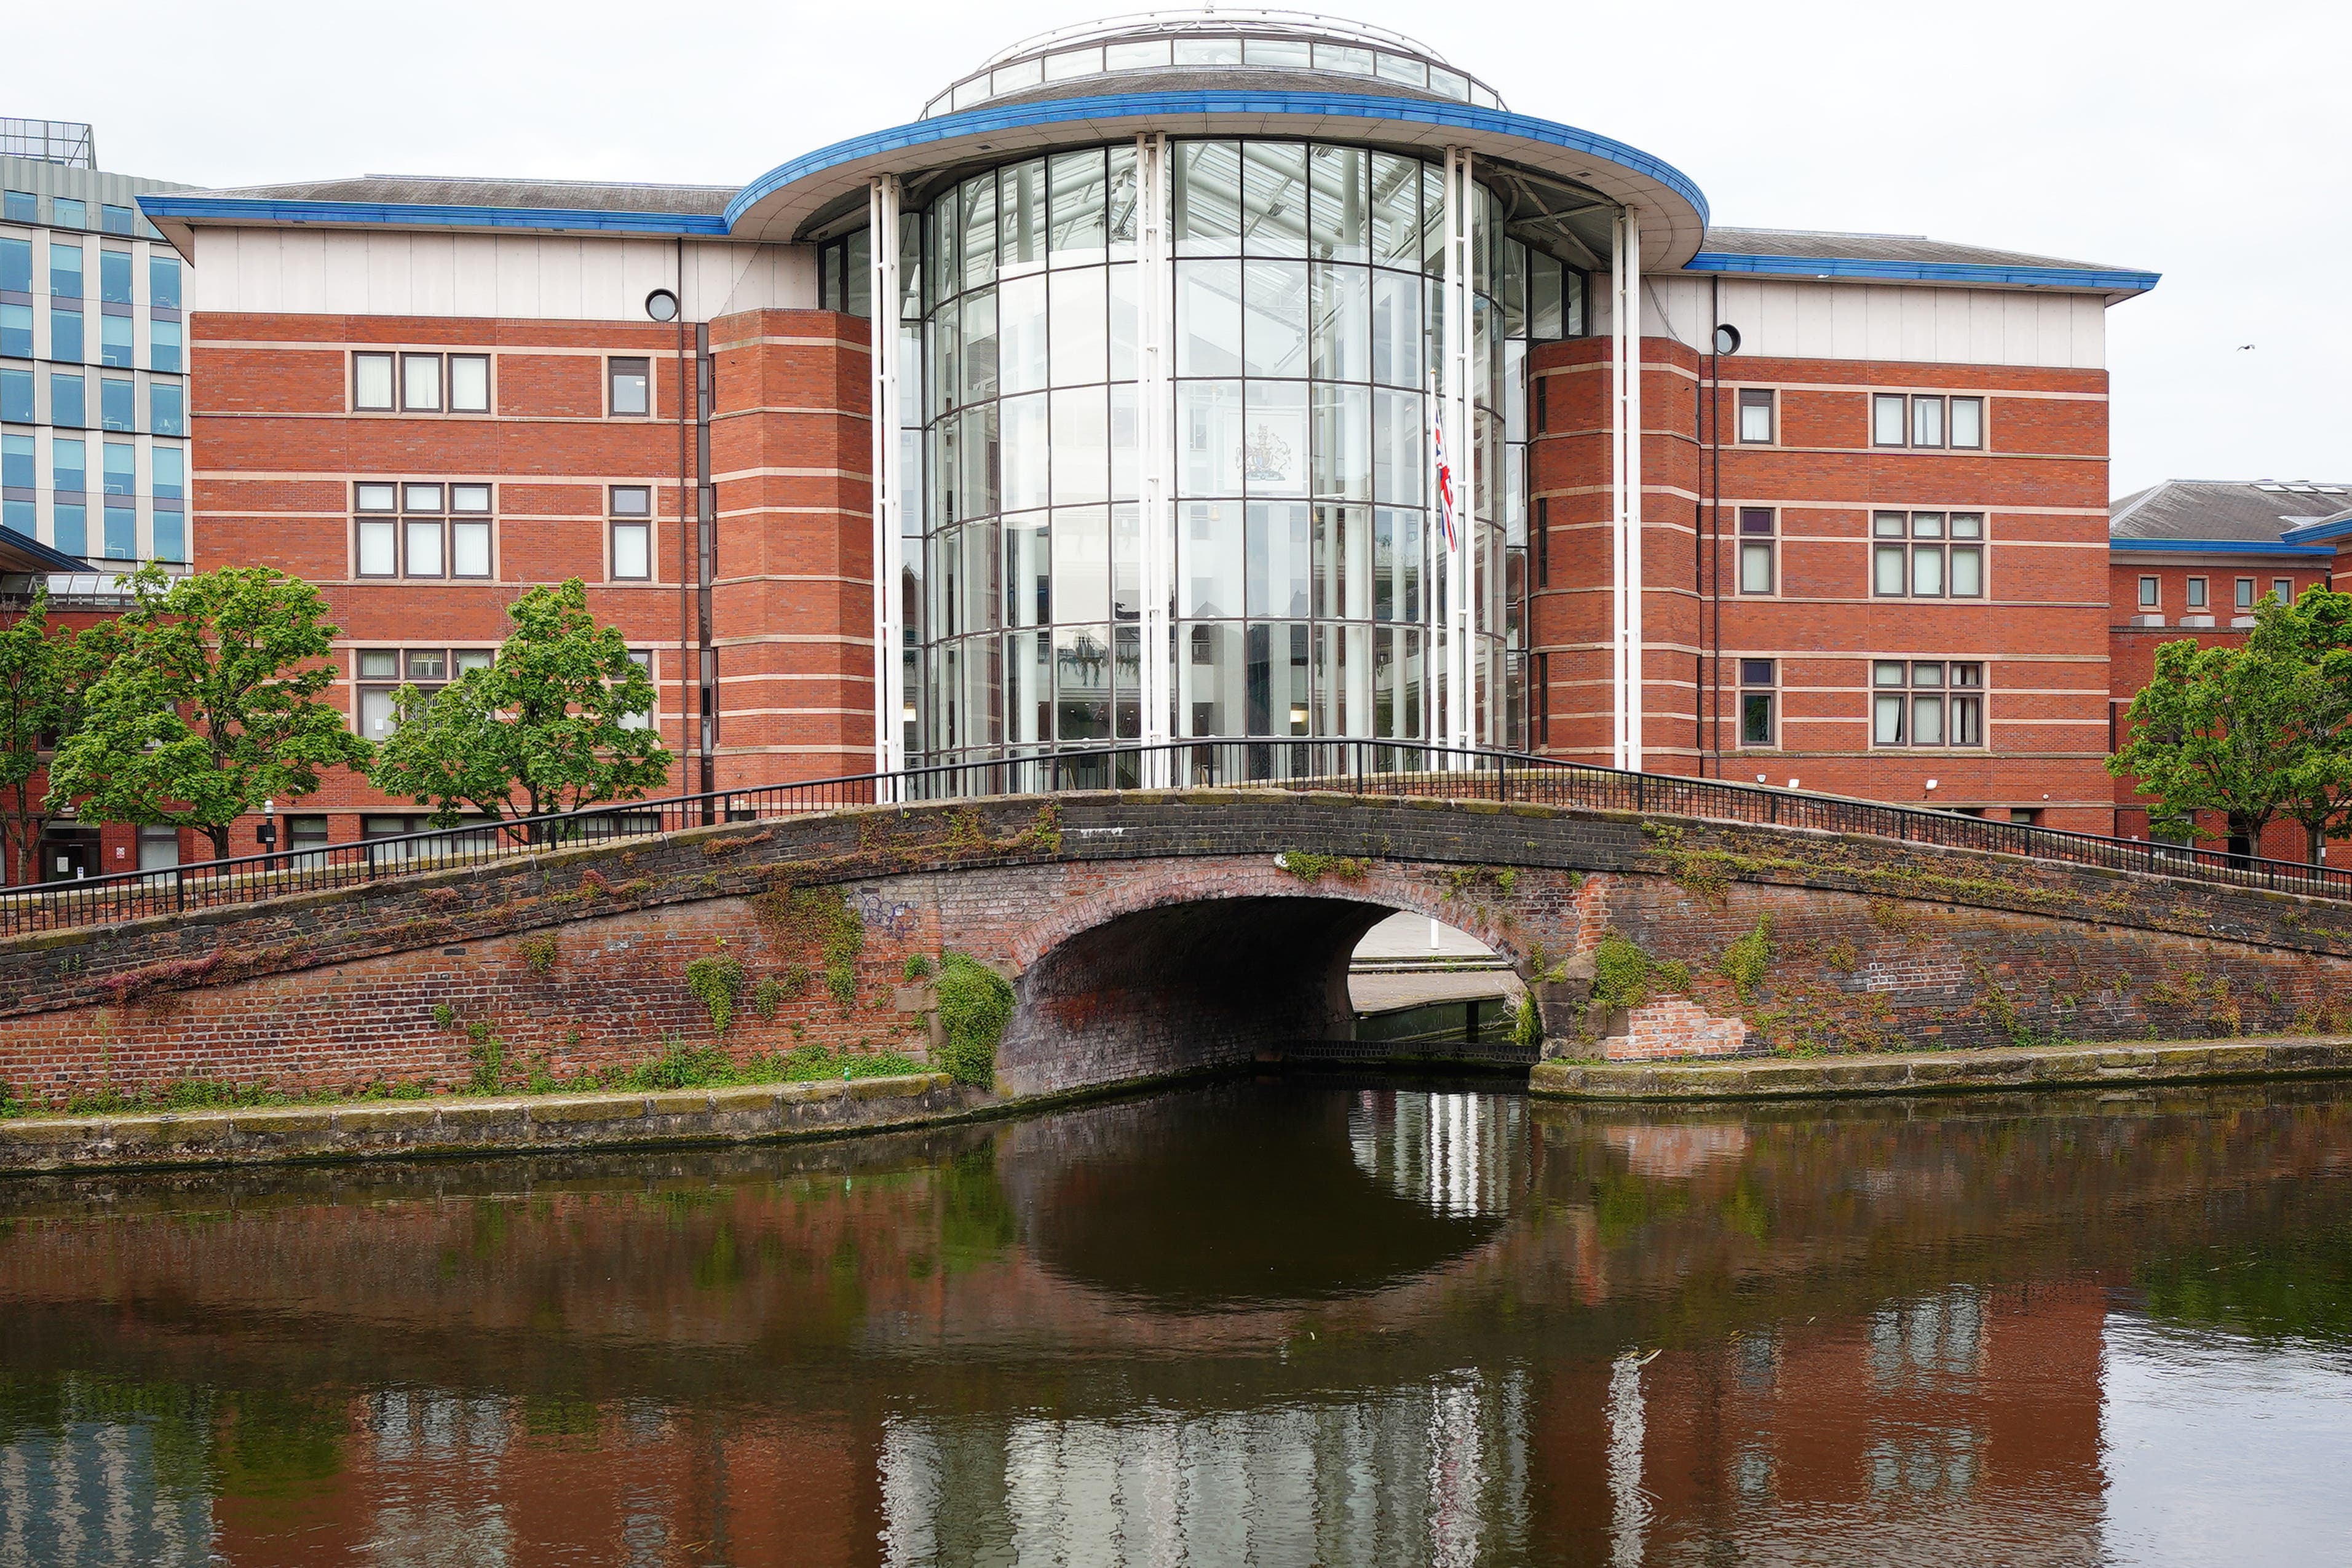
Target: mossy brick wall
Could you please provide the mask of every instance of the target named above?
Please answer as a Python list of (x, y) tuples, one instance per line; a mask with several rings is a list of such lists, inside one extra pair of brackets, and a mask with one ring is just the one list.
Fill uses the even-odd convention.
[[(1344, 1029), (1344, 959), (1355, 935), (1389, 909), (1417, 910), (1469, 931), (1534, 974), (1616, 932), (1689, 976), (1658, 986), (1617, 1035), (1554, 1043), (1576, 1054), (1655, 1056), (1706, 1051), (1988, 1044), (2042, 1034), (2090, 1040), (2336, 1025), (2352, 1016), (2352, 906), (1876, 840), (1479, 802), (1364, 802), (1327, 795), (1185, 790), (933, 805), (712, 828), (632, 845), (572, 849), (169, 921), (0, 942), (0, 1076), (34, 1096), (197, 1077), (329, 1088), (382, 1078), (462, 1079), (471, 1071), (469, 1024), (491, 1031), (515, 1062), (540, 1056), (555, 1073), (641, 1059), (669, 1037), (709, 1041), (709, 1017), (684, 980), (694, 958), (731, 956), (747, 974), (728, 1047), (893, 1045), (919, 1037), (919, 1022), (890, 1005), (908, 954), (957, 947), (1018, 973), (1016, 1014), (1000, 1058), (1008, 1088), (1025, 1091), (1143, 1077), (1234, 1061), (1302, 1033)], [(793, 888), (836, 888), (864, 930), (854, 1004), (845, 1010), (824, 987), (817, 942), (762, 913)], [(1724, 972), (1724, 953), (1766, 921), (1769, 960), (1746, 996)], [(811, 978), (768, 1022), (751, 1007), (752, 986), (799, 965)], [(1327, 858), (1314, 881), (1275, 866), (1283, 853)], [(553, 964), (535, 969), (523, 944), (552, 937)]]

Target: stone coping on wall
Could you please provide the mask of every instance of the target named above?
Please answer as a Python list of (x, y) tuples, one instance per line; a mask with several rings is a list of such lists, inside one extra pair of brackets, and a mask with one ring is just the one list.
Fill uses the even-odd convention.
[(1772, 1058), (1738, 1058), (1702, 1063), (1593, 1063), (1555, 1060), (1541, 1062), (1530, 1073), (1530, 1093), (1556, 1098), (1612, 1100), (1762, 1099), (2174, 1083), (2264, 1078), (2352, 1075), (2352, 1037), (2296, 1037), (2252, 1039), (2111, 1044)]
[(608, 1092), (378, 1101), (329, 1105), (24, 1119), (0, 1121), (0, 1173), (140, 1167), (222, 1165), (275, 1162), (741, 1142), (889, 1129), (971, 1115), (993, 1106), (996, 1097), (959, 1086), (945, 1073), (633, 1093)]

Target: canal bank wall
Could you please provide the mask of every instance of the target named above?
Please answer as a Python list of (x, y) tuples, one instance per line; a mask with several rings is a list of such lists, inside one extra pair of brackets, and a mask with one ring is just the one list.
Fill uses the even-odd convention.
[[(1195, 1072), (1040, 1095), (1001, 1095), (933, 1073), (887, 1078), (631, 1093), (600, 1092), (58, 1117), (0, 1120), (0, 1176), (109, 1170), (173, 1169), (741, 1144), (796, 1141), (940, 1126), (1169, 1088), (1203, 1076)], [(1533, 1065), (1527, 1088), (1536, 1099), (1661, 1104), (1831, 1099), (1874, 1095), (1989, 1094), (2352, 1076), (2352, 1037), (2149, 1043), (2126, 1047), (2019, 1048), (1665, 1064), (1547, 1060)], [(1244, 1071), (1341, 1067), (1422, 1071), (1460, 1068), (1462, 1061), (1362, 1053), (1343, 1060), (1309, 1055), (1263, 1061)]]
[(1529, 1093), (1556, 1099), (1682, 1100), (1818, 1098), (1855, 1095), (2033, 1089), (2352, 1075), (2352, 1037), (2273, 1038), (1854, 1055), (1804, 1058), (1751, 1058), (1707, 1062), (1623, 1063), (1547, 1060), (1530, 1070)]

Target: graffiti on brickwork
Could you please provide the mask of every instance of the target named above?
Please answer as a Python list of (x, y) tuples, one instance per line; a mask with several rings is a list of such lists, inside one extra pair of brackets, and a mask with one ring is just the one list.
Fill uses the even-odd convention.
[(884, 931), (893, 938), (905, 939), (914, 934), (917, 927), (917, 910), (914, 905), (887, 898), (880, 889), (859, 889), (855, 897), (856, 910), (867, 931)]

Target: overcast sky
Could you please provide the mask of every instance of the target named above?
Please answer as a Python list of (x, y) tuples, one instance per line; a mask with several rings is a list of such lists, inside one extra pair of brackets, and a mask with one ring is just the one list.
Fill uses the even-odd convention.
[[(1963, 0), (1958, 4), (1439, 5), (1355, 0), (1338, 14), (1409, 32), (1491, 83), (1512, 109), (1608, 134), (1669, 161), (1695, 180), (1723, 225), (1916, 234), (2162, 272), (2158, 290), (2110, 311), (2115, 495), (2167, 477), (2352, 479), (2352, 335), (2344, 285), (2352, 269), (2352, 119), (2344, 89), (2352, 11), (2345, 0), (2210, 3)], [(95, 121), (102, 164), (123, 173), (220, 186), (368, 172), (742, 183), (800, 152), (912, 119), (929, 95), (1018, 37), (1125, 10), (1119, 0), (965, 3), (511, 5), (494, 0), (407, 0), (398, 6), (212, 3), (110, 5), (100, 35), (79, 5), (9, 4), (1, 114)]]

